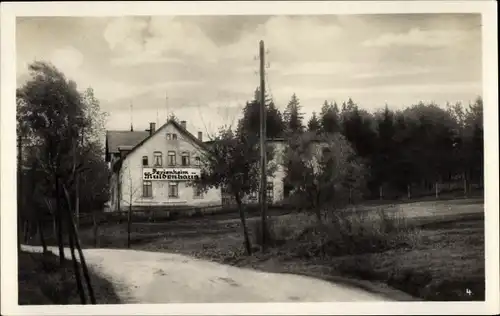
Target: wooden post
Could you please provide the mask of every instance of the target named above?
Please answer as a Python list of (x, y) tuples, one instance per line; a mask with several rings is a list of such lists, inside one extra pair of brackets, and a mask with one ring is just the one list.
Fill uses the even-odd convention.
[(439, 197), (439, 192), (438, 181), (436, 181), (435, 184), (435, 196), (437, 200)]
[(407, 186), (407, 192), (408, 200), (412, 199), (411, 198), (411, 186), (409, 183)]
[(260, 142), (261, 164), (260, 198), (262, 233), (262, 248), (265, 252), (267, 240), (267, 231), (266, 218), (267, 200), (266, 196), (267, 190), (266, 156), (266, 120), (265, 97), (265, 56), (264, 43), (261, 39), (260, 44)]

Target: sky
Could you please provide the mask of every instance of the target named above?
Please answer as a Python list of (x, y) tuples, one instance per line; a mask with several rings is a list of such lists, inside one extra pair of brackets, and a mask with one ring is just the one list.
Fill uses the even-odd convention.
[(482, 94), (481, 16), (477, 14), (402, 14), (366, 15), (271, 16), (201, 16), (73, 17), (17, 17), (16, 25), (17, 85), (21, 85), (28, 77), (28, 64), (36, 60), (50, 61), (78, 85), (79, 89), (93, 88), (103, 110), (108, 113), (107, 130), (128, 130), (132, 121), (136, 131), (149, 128), (149, 122), (164, 123), (168, 113), (174, 113), (180, 120), (186, 120), (189, 131), (213, 134), (222, 125), (236, 124), (246, 101), (251, 100), (259, 82), (259, 41), (264, 40), (266, 48), (266, 89), (280, 110), (284, 109), (294, 92), (299, 99), (306, 119), (315, 111), (319, 113), (325, 100), (341, 103), (350, 97), (363, 109), (374, 112), (387, 104), (390, 108), (399, 109), (422, 101), (442, 104), (460, 101), (466, 104)]

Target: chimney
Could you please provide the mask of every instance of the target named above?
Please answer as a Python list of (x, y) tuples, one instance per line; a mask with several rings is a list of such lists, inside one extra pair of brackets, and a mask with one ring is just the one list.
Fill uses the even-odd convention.
[(203, 139), (202, 135), (203, 135), (201, 131), (198, 131), (198, 139), (199, 141), (203, 141)]
[(155, 131), (156, 123), (152, 122), (150, 122), (150, 126), (149, 131), (150, 137), (154, 132), (155, 134)]
[(186, 129), (187, 129), (186, 126), (186, 121), (181, 121), (180, 123), (183, 128)]

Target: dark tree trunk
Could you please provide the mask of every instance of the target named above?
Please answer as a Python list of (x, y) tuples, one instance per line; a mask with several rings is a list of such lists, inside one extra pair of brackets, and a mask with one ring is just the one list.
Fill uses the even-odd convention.
[(321, 214), (321, 210), (319, 206), (315, 206), (315, 214), (319, 224), (323, 223), (322, 222)]
[(60, 187), (59, 178), (56, 174), (55, 180), (56, 198), (56, 210), (55, 214), (56, 218), (57, 234), (57, 240), (58, 244), (59, 254), (60, 265), (63, 265), (65, 261), (64, 249), (63, 244), (63, 225), (61, 208), (60, 193)]
[(53, 229), (53, 235), (51, 235), (55, 238), (57, 238), (57, 220), (56, 216), (54, 212), (52, 212), (53, 214), (52, 213)]
[(240, 197), (237, 195), (235, 196), (239, 212), (240, 218), (242, 225), (244, 236), (244, 241), (246, 250), (248, 255), (252, 255), (252, 249), (249, 236), (247, 227), (246, 222), (246, 220), (242, 203)]
[(28, 220), (24, 220), (23, 229), (23, 243), (26, 244), (27, 244), (28, 240), (29, 230), (29, 222)]
[[(132, 203), (130, 203), (129, 206), (127, 217), (127, 248), (130, 248), (131, 246), (131, 231), (132, 213)], [(132, 202), (131, 200), (130, 202)]]
[(315, 214), (319, 224), (322, 224), (321, 211), (320, 194), (317, 190), (316, 193), (312, 195), (311, 196), (311, 200), (312, 200), (314, 205), (313, 205), (315, 212)]
[(43, 225), (41, 220), (39, 220), (38, 223), (38, 229), (39, 233), (40, 241), (42, 245), (43, 251), (43, 253), (45, 253), (49, 250), (47, 250), (47, 246), (44, 234)]
[(94, 247), (97, 248), (98, 246), (98, 227), (96, 215), (97, 217), (97, 215), (95, 211), (92, 212), (93, 224), (93, 231), (94, 243)]
[(81, 246), (78, 235), (76, 226), (72, 216), (71, 208), (71, 204), (68, 192), (67, 192), (66, 188), (64, 188), (66, 200), (67, 200), (68, 209), (69, 223), (68, 221), (69, 227), (69, 234), (74, 237), (74, 241), (80, 257), (80, 262), (82, 267), (84, 278), (85, 278), (90, 298), (91, 304), (96, 304), (95, 296), (91, 282), (89, 272)]
[[(72, 231), (70, 230), (68, 235), (69, 241), (70, 250), (73, 264), (74, 272), (77, 288), (80, 298), (81, 304), (84, 305), (86, 304), (86, 299), (83, 285), (80, 273), (80, 269), (75, 253), (74, 237), (75, 237)], [(71, 216), (71, 212), (68, 211), (67, 216), (68, 227), (69, 226), (70, 226), (72, 221)]]

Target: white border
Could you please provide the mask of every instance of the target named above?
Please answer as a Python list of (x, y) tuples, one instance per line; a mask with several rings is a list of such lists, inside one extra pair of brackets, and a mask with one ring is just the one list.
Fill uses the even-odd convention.
[[(497, 13), (495, 1), (351, 1), (335, 2), (321, 1), (271, 2), (245, 1), (217, 2), (57, 2), (1, 3), (1, 10), (1, 143), (1, 268), (1, 314), (10, 315), (130, 315), (134, 314), (155, 315), (209, 315), (254, 315), (258, 314), (289, 315), (308, 314), (325, 315), (340, 314), (344, 315), (363, 314), (445, 314), (464, 315), (495, 314), (499, 312), (499, 250), (498, 225), (499, 221), (498, 202), (498, 87)], [(329, 14), (407, 13), (483, 13), (483, 74), (485, 115), (484, 119), (485, 151), (485, 176), (486, 292), (486, 302), (418, 303), (310, 303), (224, 304), (144, 304), (81, 306), (17, 306), (17, 293), (16, 216), (16, 189), (15, 132), (15, 16), (110, 16), (133, 15), (218, 15)]]

